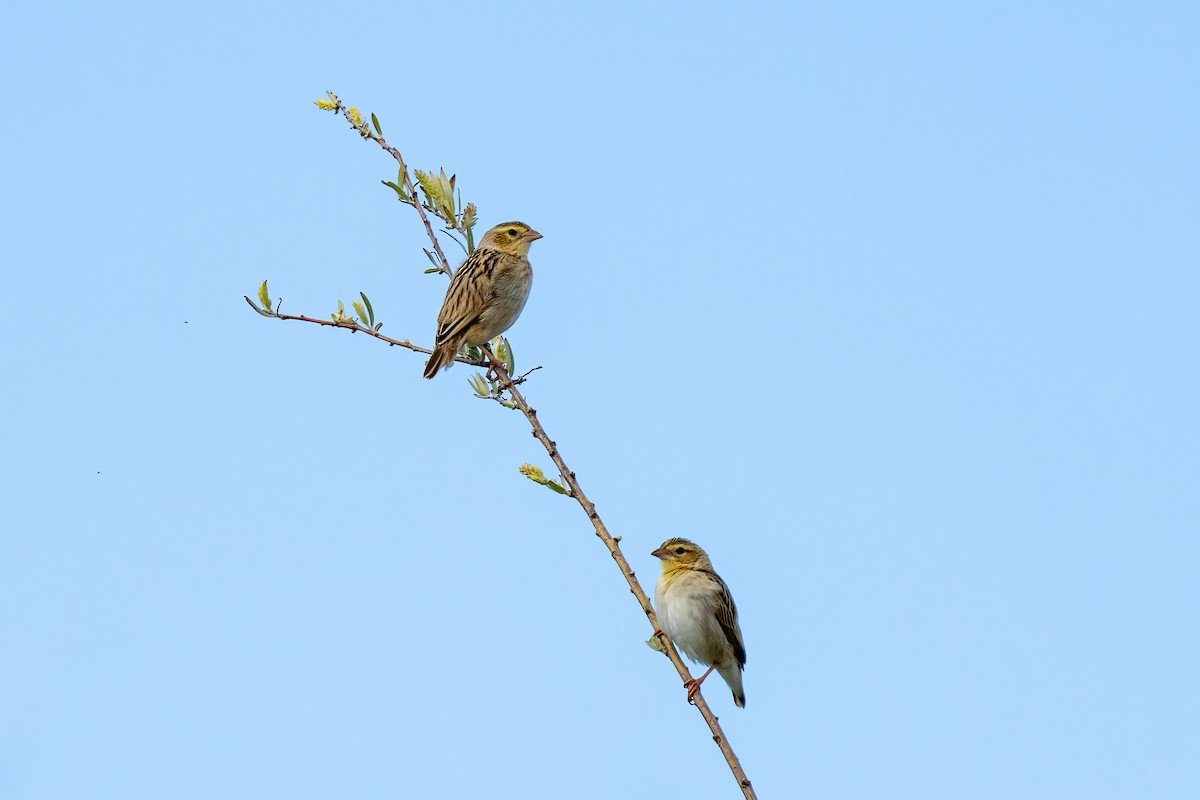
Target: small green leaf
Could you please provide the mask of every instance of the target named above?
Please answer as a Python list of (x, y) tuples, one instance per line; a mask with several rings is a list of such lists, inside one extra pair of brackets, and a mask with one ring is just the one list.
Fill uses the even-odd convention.
[(457, 222), (454, 201), (454, 184), (456, 176), (447, 176), (443, 168), (439, 168), (439, 173), (435, 175), (421, 170), (414, 169), (414, 174), (425, 197), (427, 207), (436, 215), (451, 226), (455, 226)]
[(418, 182), (420, 188), (426, 199), (426, 204), (436, 212), (440, 214), (441, 198), (441, 187), (439, 182), (430, 174), (418, 169), (414, 169), (414, 174)]
[(335, 322), (342, 323), (353, 320), (346, 316), (343, 302), (339, 298), (337, 311), (333, 318)]
[(424, 274), (430, 274), (439, 272), (443, 271), (439, 268), (435, 267), (436, 268), (432, 268), (424, 270)]
[(479, 373), (473, 373), (469, 379), (469, 382), (476, 396), (485, 399), (490, 398), (490, 392), (487, 383)]
[(445, 174), (444, 169), (440, 169), (439, 181), (440, 185), (441, 207), (441, 215), (443, 219), (451, 225), (455, 225), (457, 220), (456, 217), (454, 199), (454, 182), (456, 176), (452, 175), (448, 180)]
[(410, 204), (412, 203), (412, 199), (403, 187), (391, 181), (381, 181), (382, 184), (391, 188), (396, 192), (399, 201)]
[(244, 296), (244, 298), (254, 311), (264, 317), (271, 317), (275, 315), (269, 311), (265, 311), (252, 301), (248, 296)]
[(369, 324), (372, 325), (374, 324), (374, 316), (373, 309), (369, 300), (365, 294), (360, 291), (360, 296), (361, 296), (369, 315)]
[(656, 636), (646, 640), (646, 644), (652, 649), (665, 654), (667, 652), (666, 648), (659, 638)]
[(381, 127), (375, 114), (371, 112), (371, 119), (373, 126), (378, 134), (382, 137), (382, 132)]
[(515, 373), (515, 361), (511, 346), (505, 337), (499, 336), (493, 340), (493, 351), (499, 360), (504, 363), (506, 370), (511, 378)]
[(462, 215), (461, 225), (466, 234), (468, 252), (473, 253), (475, 249), (473, 230), (477, 222), (477, 211), (474, 203), (468, 203)]
[[(543, 485), (559, 494), (566, 495), (570, 494), (567, 490), (552, 480), (545, 478), (543, 471), (539, 468), (526, 463), (519, 467), (519, 471), (528, 478), (534, 482)], [(507, 407), (515, 409), (515, 403), (507, 402), (501, 403)]]
[(370, 323), (368, 315), (365, 308), (361, 302), (356, 300), (351, 302), (356, 313), (363, 325), (369, 327)]
[(272, 305), (268, 292), (268, 283), (265, 279), (261, 284), (258, 290), (258, 298), (263, 308), (270, 310)]

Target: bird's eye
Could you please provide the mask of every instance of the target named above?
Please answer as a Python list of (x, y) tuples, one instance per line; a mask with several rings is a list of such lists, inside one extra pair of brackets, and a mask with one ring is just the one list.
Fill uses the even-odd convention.
[(509, 235), (514, 237), (518, 235), (518, 231), (514, 228), (511, 228), (507, 231)]
[(685, 553), (686, 549), (683, 547), (676, 547), (675, 551), (677, 555), (681, 555)]

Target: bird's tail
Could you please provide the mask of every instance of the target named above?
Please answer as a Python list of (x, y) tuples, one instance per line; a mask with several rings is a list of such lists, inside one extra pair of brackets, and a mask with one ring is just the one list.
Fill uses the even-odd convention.
[(742, 679), (742, 670), (739, 666), (721, 664), (718, 668), (718, 671), (729, 686), (731, 690), (736, 706), (740, 708), (745, 708), (745, 696)]
[(448, 344), (436, 345), (434, 350), (426, 364), (424, 372), (424, 378), (429, 379), (433, 378), (440, 370), (453, 362), (455, 355), (457, 351), (457, 347), (453, 347)]

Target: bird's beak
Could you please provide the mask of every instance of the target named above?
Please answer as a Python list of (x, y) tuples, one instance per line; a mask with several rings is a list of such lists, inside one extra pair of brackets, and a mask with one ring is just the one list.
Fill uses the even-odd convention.
[(538, 239), (543, 238), (543, 235), (532, 229), (530, 229), (524, 233), (522, 238), (530, 242), (534, 241)]
[(660, 548), (650, 553), (651, 555), (657, 557), (661, 559), (665, 559), (670, 558), (671, 554), (669, 550), (665, 548)]

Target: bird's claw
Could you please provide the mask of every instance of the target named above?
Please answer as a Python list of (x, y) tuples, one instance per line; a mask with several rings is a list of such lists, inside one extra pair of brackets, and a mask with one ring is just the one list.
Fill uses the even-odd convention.
[[(497, 369), (499, 363), (493, 356), (487, 363), (487, 369), (485, 373), (485, 378), (490, 384), (499, 381), (501, 376)], [(503, 385), (498, 387), (495, 391), (499, 393), (511, 388), (515, 383), (519, 382), (510, 378)]]

